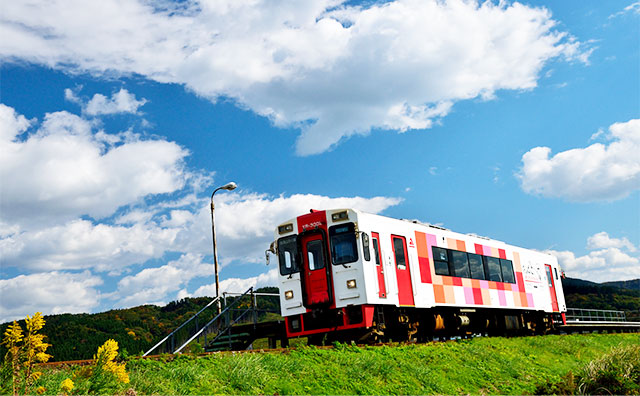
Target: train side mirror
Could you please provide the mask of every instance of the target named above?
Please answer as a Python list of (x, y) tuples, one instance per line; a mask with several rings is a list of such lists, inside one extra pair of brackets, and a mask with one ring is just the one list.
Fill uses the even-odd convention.
[(266, 265), (268, 266), (270, 263), (270, 257), (269, 253), (271, 253), (275, 255), (277, 255), (277, 251), (275, 243), (275, 241), (271, 243), (269, 248), (266, 250), (265, 251)]

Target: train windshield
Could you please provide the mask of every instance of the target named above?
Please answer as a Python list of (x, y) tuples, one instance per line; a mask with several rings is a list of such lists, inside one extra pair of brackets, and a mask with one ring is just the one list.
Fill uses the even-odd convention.
[(288, 275), (299, 272), (299, 266), (297, 262), (298, 253), (297, 248), (297, 236), (294, 235), (278, 239), (278, 251), (280, 274), (283, 275)]
[(330, 227), (329, 232), (330, 236), (331, 254), (333, 265), (340, 265), (358, 261), (358, 252), (357, 248), (355, 228), (353, 223), (349, 223), (343, 225)]

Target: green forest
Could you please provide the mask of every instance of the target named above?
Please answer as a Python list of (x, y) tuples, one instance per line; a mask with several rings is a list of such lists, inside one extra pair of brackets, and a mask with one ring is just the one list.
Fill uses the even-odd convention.
[[(42, 332), (47, 336), (47, 342), (53, 345), (48, 351), (53, 356), (52, 361), (60, 361), (90, 359), (98, 347), (108, 339), (115, 339), (120, 346), (120, 350), (123, 355), (140, 355), (211, 301), (210, 297), (187, 298), (169, 303), (165, 306), (145, 305), (127, 309), (112, 310), (95, 314), (66, 314), (45, 316), (46, 324)], [(612, 285), (603, 285), (578, 279), (566, 278), (563, 283), (568, 308), (582, 308), (624, 310), (629, 321), (640, 321), (640, 289), (625, 289)], [(260, 308), (270, 312), (279, 312), (279, 298), (265, 298), (260, 300)], [(278, 289), (273, 286), (256, 290), (258, 292), (277, 293)], [(262, 315), (261, 319), (278, 317), (272, 313)], [(622, 286), (637, 286), (638, 282), (625, 282)], [(3, 345), (0, 349), (0, 358), (4, 358), (6, 351)], [(0, 326), (0, 330), (3, 335), (9, 323)], [(24, 321), (19, 322), (24, 328)]]

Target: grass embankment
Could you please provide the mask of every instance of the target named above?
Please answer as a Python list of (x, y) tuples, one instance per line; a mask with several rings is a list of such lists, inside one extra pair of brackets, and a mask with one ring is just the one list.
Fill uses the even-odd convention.
[[(126, 367), (132, 381), (127, 386), (140, 394), (527, 394), (534, 393), (541, 384), (560, 381), (570, 371), (575, 371), (619, 345), (640, 345), (640, 334), (589, 334), (514, 338), (480, 338), (442, 343), (375, 347), (360, 347), (339, 345), (334, 349), (320, 349), (312, 347), (301, 347), (282, 353), (220, 353), (198, 358), (186, 355), (167, 361), (135, 359), (128, 362)], [(57, 389), (57, 385), (72, 372), (74, 368), (46, 370), (42, 379), (46, 389)]]

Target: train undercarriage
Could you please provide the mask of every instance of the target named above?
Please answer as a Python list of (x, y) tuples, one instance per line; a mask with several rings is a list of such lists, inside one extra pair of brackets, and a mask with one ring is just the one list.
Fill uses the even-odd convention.
[(425, 308), (363, 305), (365, 306), (352, 306), (340, 309), (318, 308), (304, 314), (291, 316), (286, 318), (287, 337), (307, 336), (310, 344), (320, 345), (336, 341), (342, 342), (375, 343), (396, 341), (403, 342), (424, 342), (436, 339), (444, 339), (454, 337), (470, 337), (474, 335), (502, 336), (509, 335), (542, 335), (554, 330), (563, 323), (561, 315), (535, 311), (449, 307)]

